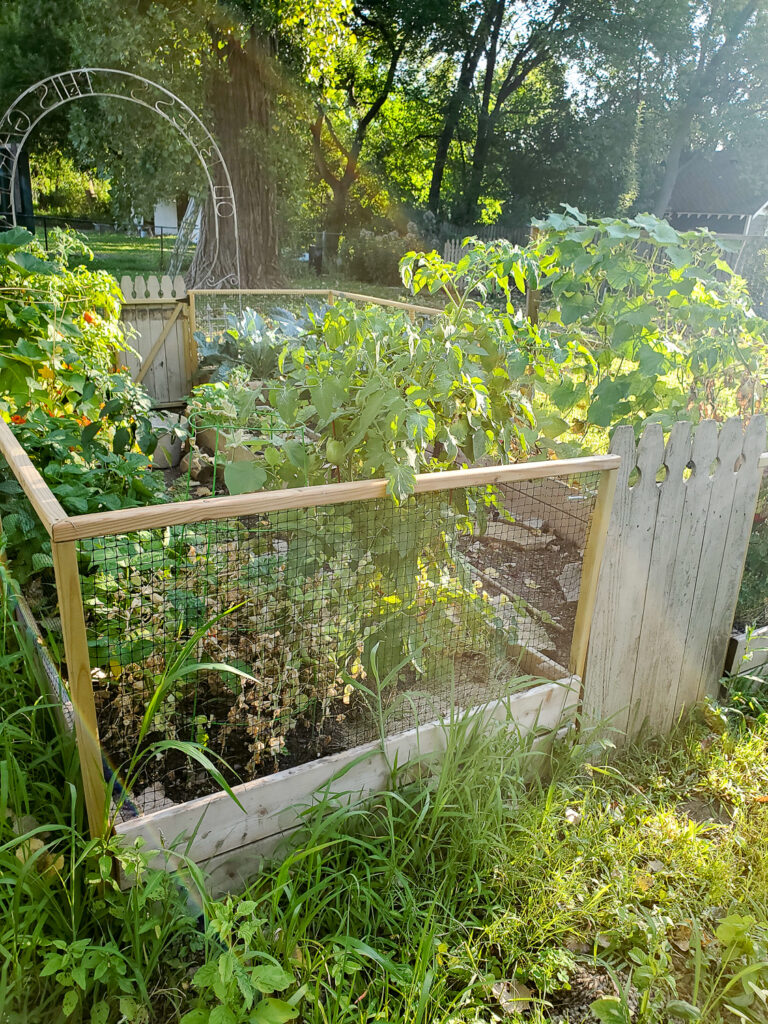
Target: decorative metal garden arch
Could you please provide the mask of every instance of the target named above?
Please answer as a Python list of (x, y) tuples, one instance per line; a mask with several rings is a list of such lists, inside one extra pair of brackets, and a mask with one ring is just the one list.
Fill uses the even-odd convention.
[[(0, 207), (10, 211), (14, 225), (18, 222), (15, 200), (17, 170), (19, 155), (30, 134), (43, 117), (64, 104), (90, 96), (115, 98), (133, 102), (157, 113), (172, 125), (193, 148), (204, 170), (213, 204), (215, 233), (215, 250), (211, 264), (204, 269), (201, 283), (211, 287), (240, 287), (240, 260), (236, 203), (230, 175), (222, 154), (212, 135), (192, 109), (169, 90), (139, 75), (117, 69), (95, 68), (80, 68), (50, 76), (38, 82), (19, 95), (0, 120)], [(233, 270), (220, 276), (216, 272), (221, 230), (230, 224), (234, 235), (235, 263)], [(215, 184), (217, 171), (221, 173), (226, 184)]]

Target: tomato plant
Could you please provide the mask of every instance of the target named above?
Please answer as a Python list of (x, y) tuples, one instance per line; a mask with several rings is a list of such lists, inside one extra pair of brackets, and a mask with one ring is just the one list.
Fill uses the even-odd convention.
[[(114, 362), (127, 343), (119, 323), (120, 292), (115, 281), (104, 272), (66, 269), (64, 258), (72, 244), (65, 235), (55, 235), (52, 257), (47, 259), (27, 230), (17, 227), (0, 235), (0, 413), (5, 418), (65, 509), (72, 514), (146, 503), (157, 499), (159, 484), (152, 476), (148, 459), (157, 441), (149, 416), (150, 398), (124, 371), (115, 372)], [(14, 572), (21, 579), (50, 565), (49, 543), (41, 524), (29, 509), (16, 480), (4, 464), (0, 468), (0, 507), (6, 544), (14, 557)]]

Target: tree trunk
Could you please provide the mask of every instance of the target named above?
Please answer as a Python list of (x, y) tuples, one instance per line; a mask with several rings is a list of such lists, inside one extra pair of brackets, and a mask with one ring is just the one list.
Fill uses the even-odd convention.
[(474, 41), (464, 55), (456, 87), (449, 100), (444, 115), (443, 126), (437, 143), (427, 207), (436, 215), (439, 210), (442, 185), (449, 152), (461, 115), (470, 93), (480, 56), (483, 51), (489, 23), (485, 15), (479, 25)]
[(476, 222), (478, 214), (478, 208), (484, 175), (486, 170), (495, 120), (491, 115), (481, 112), (479, 116), (478, 125), (472, 158), (472, 163), (468, 180), (463, 192), (461, 204), (457, 209), (456, 218), (460, 224), (469, 226)]
[(690, 131), (692, 116), (687, 116), (685, 111), (674, 132), (667, 155), (666, 160), (664, 177), (655, 201), (654, 214), (661, 218), (666, 215), (679, 173), (681, 156)]
[[(226, 48), (228, 79), (222, 75), (215, 85), (211, 99), (213, 134), (220, 148), (231, 177), (236, 207), (236, 220), (223, 205), (217, 218), (212, 195), (206, 196), (197, 248), (187, 279), (187, 287), (264, 287), (281, 283), (276, 214), (276, 190), (266, 154), (275, 84), (272, 47), (268, 40), (252, 37), (245, 47), (230, 42)], [(224, 171), (219, 165), (214, 172), (214, 187), (226, 187)], [(243, 135), (247, 129), (252, 139), (255, 129), (257, 144), (249, 143)], [(239, 280), (236, 229), (239, 246)], [(218, 244), (215, 236), (218, 220)]]
[(668, 209), (680, 169), (680, 161), (684, 147), (689, 137), (694, 118), (700, 113), (707, 97), (712, 98), (712, 94), (717, 88), (717, 77), (720, 69), (733, 52), (741, 34), (758, 8), (760, 0), (749, 0), (732, 18), (723, 42), (707, 57), (706, 42), (714, 27), (716, 8), (712, 5), (709, 21), (702, 31), (700, 57), (686, 100), (676, 124), (666, 159), (665, 174), (654, 205), (654, 213), (662, 218)]

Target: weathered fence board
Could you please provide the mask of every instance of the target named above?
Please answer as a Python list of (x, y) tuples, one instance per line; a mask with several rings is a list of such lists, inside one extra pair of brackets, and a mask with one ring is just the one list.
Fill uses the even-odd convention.
[[(653, 483), (659, 495), (649, 570), (638, 640), (638, 651), (644, 655), (635, 659), (635, 671), (631, 683), (635, 713), (639, 720), (659, 716), (660, 694), (654, 694), (645, 685), (641, 673), (649, 673), (651, 677), (664, 672), (663, 661), (668, 642), (669, 626), (666, 609), (678, 607), (675, 570), (675, 560), (684, 507), (685, 489), (684, 471), (690, 459), (691, 448), (690, 423), (677, 423), (672, 429), (666, 448), (660, 452), (666, 470), (665, 487)], [(663, 449), (663, 443), (659, 437), (659, 447)]]
[(714, 421), (702, 422), (692, 437), (686, 424), (676, 425), (665, 448), (660, 426), (649, 425), (636, 447), (631, 427), (617, 428), (610, 451), (623, 457), (599, 584), (586, 671), (583, 712), (586, 720), (608, 719), (615, 728), (632, 736), (646, 723), (659, 733), (669, 728), (681, 710), (715, 691), (723, 669), (760, 478), (758, 463), (765, 444), (765, 418), (755, 415), (745, 429), (739, 419), (728, 420), (719, 432)]
[(593, 620), (585, 678), (583, 713), (588, 720), (607, 719), (619, 729), (625, 726), (628, 701), (616, 685), (617, 676), (623, 662), (624, 655), (612, 642), (619, 637), (617, 629), (623, 612), (625, 578), (629, 575), (624, 568), (628, 549), (622, 541), (628, 529), (632, 495), (628, 480), (636, 459), (634, 437), (631, 428), (619, 428), (612, 439), (611, 452), (621, 456), (612, 515), (609, 522)]
[(160, 280), (155, 276), (130, 278), (126, 276), (121, 279), (121, 288), (124, 298), (122, 313), (123, 323), (137, 333), (127, 339), (135, 353), (127, 350), (119, 355), (119, 361), (127, 367), (134, 380), (143, 384), (157, 405), (173, 404), (181, 401), (188, 395), (192, 369), (191, 341), (184, 280), (179, 275), (173, 280), (165, 274)]

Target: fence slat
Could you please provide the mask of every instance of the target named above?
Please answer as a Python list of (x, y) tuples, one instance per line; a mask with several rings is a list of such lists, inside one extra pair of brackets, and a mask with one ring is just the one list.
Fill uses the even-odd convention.
[(716, 594), (727, 537), (731, 506), (734, 500), (736, 479), (733, 467), (742, 450), (742, 425), (740, 419), (732, 418), (725, 423), (719, 434), (717, 455), (718, 463), (710, 482), (708, 512), (681, 668), (678, 684), (677, 706), (689, 706), (700, 698), (704, 659), (715, 603)]
[(667, 676), (670, 685), (661, 688), (650, 714), (649, 723), (666, 730), (673, 724), (678, 708), (678, 681), (683, 665), (686, 638), (696, 586), (703, 542), (707, 522), (711, 487), (710, 466), (717, 456), (718, 432), (716, 421), (709, 420), (701, 423), (693, 434), (689, 462), (692, 474), (684, 481), (680, 526), (676, 541), (665, 635), (656, 650), (651, 652), (652, 658), (648, 670), (651, 678)]
[(715, 695), (718, 682), (723, 672), (723, 659), (734, 618), (739, 589), (756, 506), (760, 482), (759, 459), (765, 446), (765, 421), (763, 416), (755, 416), (750, 420), (742, 440), (742, 463), (737, 471), (724, 550), (703, 664), (700, 695)]
[(585, 674), (585, 685), (582, 711), (586, 719), (612, 718), (617, 714), (624, 712), (632, 693), (622, 686), (622, 680), (614, 677), (614, 651), (613, 642), (617, 617), (622, 599), (621, 587), (624, 576), (624, 547), (621, 542), (630, 514), (631, 493), (627, 483), (635, 465), (636, 451), (633, 429), (628, 426), (621, 426), (615, 431), (610, 448), (610, 453), (621, 457), (612, 513), (608, 527), (602, 564), (599, 579)]
[(673, 426), (663, 457), (667, 477), (657, 487), (659, 494), (658, 509), (655, 521), (652, 525), (651, 556), (632, 684), (632, 704), (639, 722), (650, 717), (658, 706), (658, 695), (648, 683), (663, 669), (662, 664), (671, 631), (675, 629), (678, 608), (675, 601), (675, 558), (683, 513), (685, 494), (684, 469), (690, 460), (691, 450), (690, 422), (681, 422)]

